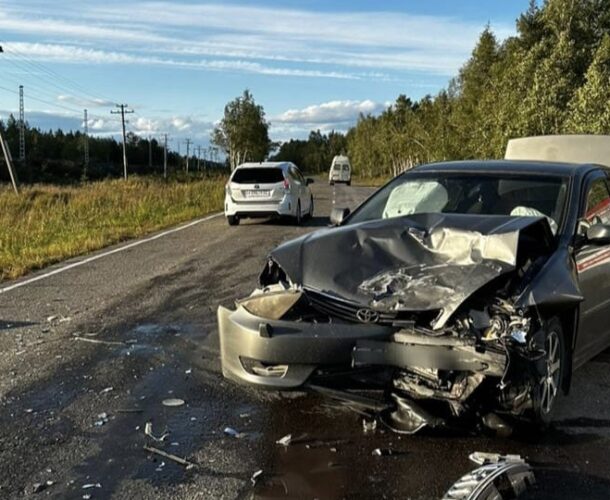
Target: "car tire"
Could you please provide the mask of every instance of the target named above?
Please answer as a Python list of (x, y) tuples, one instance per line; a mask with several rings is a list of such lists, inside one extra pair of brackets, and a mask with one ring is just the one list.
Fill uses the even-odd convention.
[(329, 181), (329, 185), (332, 186), (334, 185), (334, 181)]
[(296, 213), (294, 219), (295, 224), (299, 227), (302, 223), (302, 217), (300, 201), (297, 204)]
[(536, 429), (546, 428), (551, 422), (556, 402), (560, 394), (566, 362), (566, 353), (565, 338), (561, 322), (556, 316), (545, 322), (541, 337), (538, 342), (545, 353), (543, 357), (537, 361), (535, 371), (537, 379), (532, 389), (532, 424)]
[(351, 186), (351, 180), (346, 182), (347, 186)]
[(312, 195), (310, 198), (310, 206), (308, 216), (309, 219), (313, 218), (314, 214), (314, 200)]
[(231, 216), (227, 216), (227, 219), (228, 225), (232, 226), (236, 226), (239, 225), (239, 218), (235, 215)]

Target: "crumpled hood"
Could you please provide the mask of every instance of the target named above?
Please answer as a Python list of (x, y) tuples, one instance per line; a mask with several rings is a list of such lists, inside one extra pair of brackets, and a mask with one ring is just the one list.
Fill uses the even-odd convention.
[(434, 324), (434, 328), (441, 328), (464, 300), (477, 290), (498, 276), (515, 269), (524, 232), (532, 236), (527, 246), (530, 252), (534, 241), (536, 253), (551, 253), (553, 244), (553, 237), (547, 221), (537, 217), (488, 216), (453, 214), (420, 214), (409, 216), (385, 219), (321, 230), (282, 244), (269, 255), (284, 271), (293, 283), (330, 295), (339, 297), (379, 311), (416, 311), (441, 310)]

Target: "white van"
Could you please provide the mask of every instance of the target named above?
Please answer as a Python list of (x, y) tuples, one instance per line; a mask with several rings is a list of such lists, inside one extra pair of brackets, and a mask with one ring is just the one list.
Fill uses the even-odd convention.
[(334, 157), (331, 166), (329, 173), (329, 184), (333, 186), (335, 182), (342, 182), (347, 184), (348, 186), (351, 185), (351, 166), (349, 160), (347, 156), (341, 156), (339, 155)]

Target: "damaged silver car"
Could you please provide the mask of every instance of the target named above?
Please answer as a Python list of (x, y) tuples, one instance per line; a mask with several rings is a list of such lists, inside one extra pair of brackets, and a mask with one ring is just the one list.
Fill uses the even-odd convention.
[(270, 253), (253, 295), (237, 301), (235, 311), (220, 306), (218, 314), (223, 374), (239, 382), (276, 390), (328, 389), (329, 395), (356, 399), (361, 392), (378, 394), (387, 424), (397, 431), (411, 433), (425, 426), (442, 426), (455, 417), (476, 416), (492, 428), (508, 416), (538, 425), (549, 423), (559, 391), (568, 392), (572, 371), (610, 344), (610, 210), (609, 170), (599, 165), (505, 160), (498, 161), (442, 163), (420, 166), (390, 181), (350, 214), (347, 210), (334, 210), (331, 219), (334, 225), (280, 245)]

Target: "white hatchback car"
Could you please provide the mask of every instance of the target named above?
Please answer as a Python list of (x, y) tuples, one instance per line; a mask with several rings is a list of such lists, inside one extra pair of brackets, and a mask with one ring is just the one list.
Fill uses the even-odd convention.
[(292, 162), (263, 162), (261, 163), (245, 163), (237, 167), (233, 172), (226, 186), (225, 205), (225, 214), (229, 225), (238, 225), (241, 218), (272, 217), (291, 217), (299, 225), (304, 217), (312, 217), (314, 209), (313, 195), (309, 187), (313, 179), (305, 179), (299, 169)]

